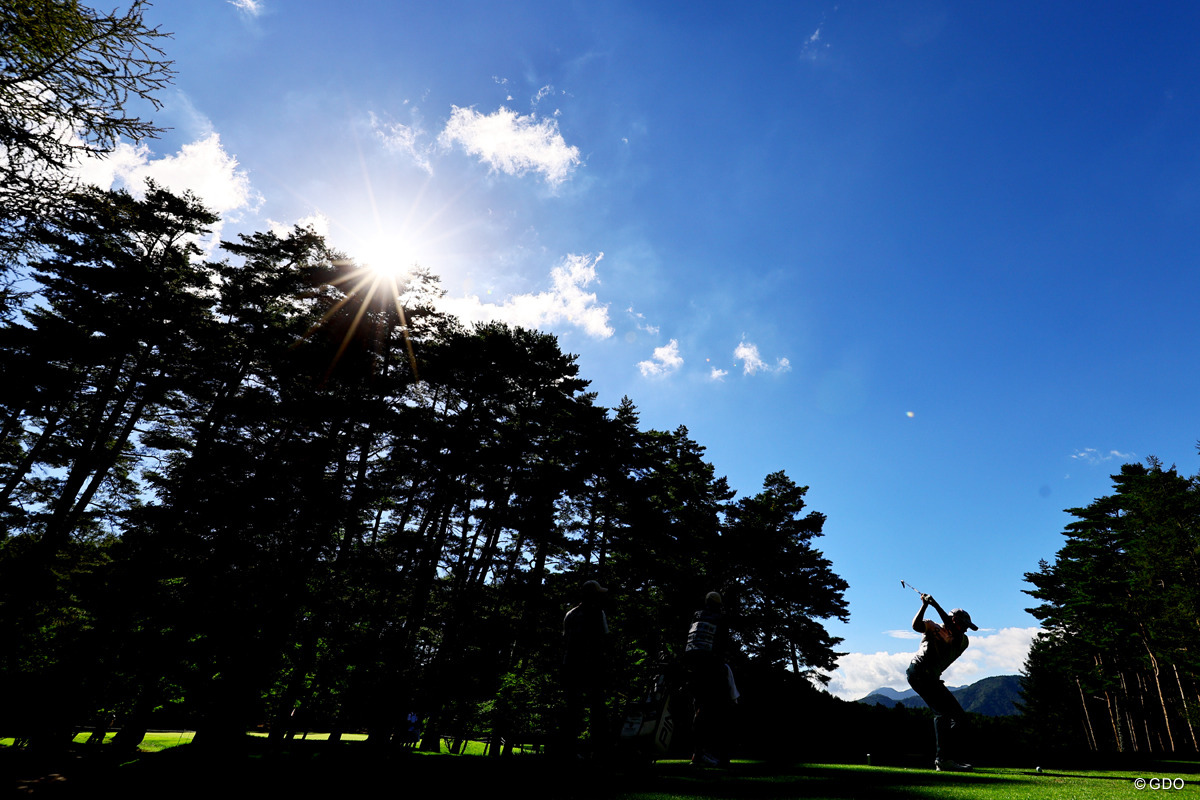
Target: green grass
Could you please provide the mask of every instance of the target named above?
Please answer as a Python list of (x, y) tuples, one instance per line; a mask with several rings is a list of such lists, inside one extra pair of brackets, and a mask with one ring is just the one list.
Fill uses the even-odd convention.
[[(176, 746), (191, 743), (195, 731), (181, 731), (177, 732), (149, 732), (137, 750), (144, 752), (156, 752)], [(481, 756), (485, 754), (486, 743), (478, 741), (468, 741), (462, 746), (461, 755), (468, 756)], [(313, 732), (304, 737), (297, 735), (294, 741), (329, 741), (330, 733)], [(348, 742), (366, 741), (367, 734), (343, 733), (341, 739)], [(91, 736), (91, 731), (78, 734), (72, 741), (76, 744), (86, 744)], [(13, 737), (0, 738), (0, 747), (11, 747), (16, 743)], [(267, 738), (268, 733), (252, 732), (247, 735), (256, 738)], [(440, 750), (441, 754), (449, 754), (449, 748), (443, 739)], [(115, 733), (109, 731), (104, 740), (105, 744), (111, 743)]]
[[(468, 756), (483, 756), (488, 745), (484, 742), (469, 740), (463, 744), (459, 755)], [(309, 741), (328, 741), (330, 734), (326, 733), (309, 733), (305, 739), (300, 734), (294, 737), (294, 742)], [(341, 740), (349, 742), (366, 741), (367, 734), (352, 734), (342, 733)], [(441, 740), (439, 753), (444, 754), (450, 754), (449, 748), (445, 740)], [(260, 738), (268, 738), (268, 733), (252, 732), (250, 736)]]
[(141, 752), (158, 752), (173, 747), (190, 743), (194, 735), (194, 731), (183, 731), (179, 732), (149, 732), (138, 748)]
[[(193, 731), (177, 731), (173, 732), (149, 732), (137, 749), (143, 752), (158, 752), (176, 746), (190, 743), (194, 735)], [(91, 732), (84, 732), (77, 735), (73, 740), (74, 744), (81, 745), (86, 744), (91, 736)], [(12, 747), (15, 743), (15, 739), (11, 737), (0, 738), (0, 747)], [(105, 744), (110, 744), (115, 734), (109, 731), (104, 740)]]
[[(137, 750), (144, 752), (155, 752), (191, 742), (194, 735), (193, 731), (174, 731), (170, 732), (148, 732)], [(87, 744), (92, 732), (85, 732), (77, 735), (73, 741), (77, 744)], [(109, 744), (115, 735), (112, 731), (105, 736), (104, 743)], [(10, 743), (10, 739), (4, 743)]]
[[(393, 789), (400, 773), (410, 787), (437, 787), (449, 795), (484, 796), (500, 785), (520, 786), (524, 800), (779, 800), (798, 798), (818, 800), (936, 800), (1112, 800), (1142, 796), (1195, 795), (1200, 791), (1200, 762), (1162, 760), (1142, 767), (1131, 761), (1114, 761), (1112, 770), (1060, 769), (1045, 763), (1043, 774), (1027, 768), (981, 767), (970, 773), (939, 773), (924, 767), (811, 764), (789, 765), (757, 761), (737, 761), (728, 769), (693, 768), (684, 760), (663, 760), (654, 764), (604, 761), (569, 762), (543, 757), (483, 758), (483, 742), (468, 742), (462, 755), (433, 754), (387, 749), (381, 751), (361, 744), (362, 735), (346, 735), (347, 746), (331, 749), (322, 744), (328, 734), (313, 734), (281, 750), (253, 744), (246, 752), (218, 752), (178, 746), (190, 742), (191, 733), (149, 733), (136, 759), (120, 762), (69, 760), (54, 771), (79, 768), (76, 785), (114, 783), (184, 792), (183, 796), (207, 796), (233, 783), (253, 792), (339, 792), (346, 796), (373, 796), (383, 789)], [(1137, 780), (1167, 782), (1167, 788), (1135, 786)]]
[[(951, 800), (1007, 800), (1012, 797), (1033, 800), (1109, 800), (1136, 797), (1142, 790), (1158, 797), (1165, 793), (1195, 793), (1199, 787), (1194, 775), (1156, 770), (1148, 772), (1114, 771), (1047, 771), (1041, 774), (1021, 769), (981, 768), (969, 773), (938, 773), (928, 769), (831, 765), (809, 765), (786, 769), (769, 768), (751, 762), (736, 764), (729, 770), (694, 770), (670, 762), (660, 765), (648, 780), (653, 784), (644, 789), (615, 791), (610, 797), (621, 800), (698, 800), (744, 798), (811, 798), (817, 800), (846, 800), (850, 798), (945, 798)], [(1140, 791), (1134, 782), (1138, 779), (1186, 782), (1183, 789), (1156, 790), (1150, 785)]]
[[(311, 732), (307, 734), (298, 734), (294, 737), (294, 741), (329, 741), (330, 733)], [(341, 741), (365, 741), (368, 735), (364, 734), (342, 733), (341, 736)], [(262, 732), (250, 732), (249, 736), (259, 738), (268, 738), (270, 733)]]

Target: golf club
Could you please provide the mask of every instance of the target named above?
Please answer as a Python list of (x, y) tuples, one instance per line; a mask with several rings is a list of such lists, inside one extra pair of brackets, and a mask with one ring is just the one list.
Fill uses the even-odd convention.
[(922, 596), (925, 594), (909, 583), (908, 583), (902, 579), (901, 582), (902, 587), (910, 589), (917, 593), (917, 594)]

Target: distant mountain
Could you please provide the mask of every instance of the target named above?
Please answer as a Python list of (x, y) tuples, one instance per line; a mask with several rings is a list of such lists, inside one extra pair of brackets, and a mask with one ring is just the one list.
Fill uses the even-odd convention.
[(956, 692), (956, 696), (965, 710), (990, 716), (1008, 716), (1022, 713), (1017, 704), (1021, 701), (1021, 677), (1017, 675), (987, 677)]
[(912, 689), (905, 692), (901, 692), (885, 687), (883, 687), (874, 691), (870, 694), (858, 700), (858, 702), (870, 705), (879, 704), (889, 708), (898, 705), (902, 705), (904, 700), (912, 698), (916, 696)]
[[(1020, 675), (988, 677), (965, 687), (951, 687), (952, 692), (966, 711), (992, 716), (1004, 716), (1020, 714), (1017, 704), (1020, 699)], [(900, 692), (883, 686), (858, 701), (869, 705), (880, 704), (890, 708), (899, 705), (911, 708), (921, 708), (926, 706), (925, 702), (911, 690)]]
[(869, 696), (881, 696), (892, 701), (893, 705), (896, 701), (900, 701), (915, 696), (915, 692), (911, 689), (903, 691), (898, 691), (888, 687), (883, 687), (876, 690)]
[[(899, 705), (903, 705), (907, 707), (924, 707), (924, 703), (913, 690), (898, 691), (888, 687), (882, 687), (856, 702), (868, 704), (880, 704), (890, 708)], [(952, 693), (968, 687), (950, 687)]]

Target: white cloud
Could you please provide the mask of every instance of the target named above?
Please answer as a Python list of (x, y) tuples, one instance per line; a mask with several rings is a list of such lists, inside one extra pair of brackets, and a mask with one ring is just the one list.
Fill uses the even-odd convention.
[(287, 236), (297, 227), (305, 227), (310, 228), (320, 236), (328, 238), (330, 230), (330, 219), (318, 211), (301, 218), (290, 224), (268, 219), (267, 224), (269, 230), (282, 238)]
[(645, 315), (639, 312), (635, 312), (633, 308), (629, 307), (626, 312), (634, 319), (634, 324), (637, 329), (642, 331), (651, 335), (657, 335), (660, 330), (659, 326), (651, 325), (645, 322)]
[[(126, 142), (120, 142), (114, 150), (105, 156), (86, 156), (76, 163), (75, 174), (82, 182), (106, 189), (113, 188), (118, 182), (129, 185), (132, 181), (127, 177), (147, 167), (153, 154), (145, 144), (132, 145)], [(140, 190), (140, 186), (130, 187)]]
[(837, 668), (831, 672), (831, 679), (826, 688), (832, 694), (846, 700), (860, 699), (877, 688), (888, 687), (903, 690), (908, 688), (904, 672), (912, 659), (912, 652), (897, 653), (877, 652), (873, 654), (859, 653), (849, 653), (839, 658)]
[(594, 338), (607, 338), (615, 333), (608, 320), (608, 306), (598, 304), (596, 293), (585, 291), (585, 287), (596, 281), (596, 265), (603, 257), (602, 253), (593, 258), (589, 255), (568, 255), (551, 272), (552, 288), (544, 292), (511, 296), (501, 304), (485, 303), (476, 295), (458, 298), (445, 297), (438, 301), (439, 308), (467, 323), (495, 320), (532, 329), (539, 329), (561, 323), (565, 323), (578, 327)]
[(454, 106), (449, 120), (438, 140), (444, 146), (461, 145), (468, 154), (476, 156), (492, 169), (517, 177), (531, 171), (541, 173), (546, 182), (553, 186), (562, 183), (580, 162), (578, 147), (567, 146), (554, 119), (540, 120), (534, 115), (522, 116), (504, 107), (489, 115), (481, 114), (473, 109)]
[(167, 104), (171, 110), (172, 116), (181, 120), (176, 126), (176, 133), (185, 135), (193, 139), (202, 139), (207, 137), (215, 131), (215, 126), (209, 117), (197, 108), (189, 95), (182, 91), (177, 89), (172, 95)]
[(923, 635), (915, 631), (911, 629), (888, 630), (883, 633), (891, 638), (917, 640), (921, 639)]
[(639, 362), (637, 365), (643, 375), (648, 377), (664, 375), (678, 370), (683, 365), (683, 359), (680, 355), (678, 341), (672, 338), (666, 345), (656, 348), (650, 360)]
[[(1032, 641), (1040, 629), (1032, 628), (1005, 628), (995, 631), (982, 631), (970, 636), (970, 646), (942, 676), (948, 686), (968, 685), (988, 676), (1018, 674), (1022, 669)], [(861, 699), (875, 689), (888, 687), (901, 691), (909, 689), (905, 672), (916, 650), (916, 645), (908, 652), (851, 653), (839, 658), (837, 669), (833, 671), (827, 689), (833, 694), (847, 700)]]
[(710, 379), (716, 381), (723, 381), (728, 374), (728, 371), (713, 367), (710, 372)]
[(432, 164), (430, 160), (430, 147), (419, 142), (423, 132), (417, 128), (400, 123), (388, 124), (382, 122), (372, 113), (370, 117), (371, 126), (376, 135), (383, 143), (387, 149), (400, 154), (409, 158), (419, 167), (428, 174), (433, 175)]
[(252, 188), (247, 172), (238, 169), (238, 159), (225, 151), (216, 132), (185, 145), (176, 154), (153, 160), (149, 148), (121, 143), (108, 158), (89, 158), (80, 167), (80, 178), (104, 188), (122, 184), (131, 191), (140, 191), (147, 177), (177, 194), (189, 190), (200, 198), (212, 212), (223, 215), (240, 209), (257, 207), (263, 198)]
[(1102, 453), (1094, 448), (1086, 448), (1078, 450), (1070, 456), (1073, 459), (1083, 461), (1092, 465), (1096, 465), (1117, 459), (1128, 460), (1133, 458), (1137, 455), (1133, 453), (1122, 453), (1116, 450), (1111, 450), (1106, 453)]
[(823, 19), (812, 34), (807, 37), (803, 42), (800, 49), (800, 57), (814, 63), (821, 59), (825, 51), (829, 49), (830, 45), (825, 39), (825, 34), (824, 32), (827, 20)]
[(772, 372), (777, 374), (790, 371), (790, 361), (786, 358), (777, 359), (775, 366), (771, 367), (760, 355), (758, 348), (755, 344), (746, 342), (744, 338), (734, 350), (734, 359), (743, 362), (743, 374), (748, 375), (754, 375), (761, 371)]
[(219, 134), (215, 132), (185, 145), (175, 154), (155, 159), (151, 151), (144, 145), (119, 144), (109, 156), (84, 158), (77, 166), (77, 175), (82, 180), (106, 189), (120, 185), (136, 195), (144, 190), (146, 179), (152, 179), (160, 186), (178, 194), (191, 190), (203, 203), (207, 209), (221, 217), (211, 237), (212, 242), (219, 240), (221, 226), (226, 222), (237, 222), (241, 210), (256, 210), (263, 201), (262, 196), (253, 189), (248, 174), (239, 168), (237, 158), (223, 150)]
[(748, 343), (743, 340), (735, 349), (734, 354), (735, 359), (740, 360), (744, 362), (744, 374), (751, 375), (755, 374), (766, 367), (765, 363), (761, 358), (757, 346), (753, 344)]
[(263, 12), (264, 8), (262, 0), (227, 0), (228, 3), (249, 16), (256, 17), (260, 16)]

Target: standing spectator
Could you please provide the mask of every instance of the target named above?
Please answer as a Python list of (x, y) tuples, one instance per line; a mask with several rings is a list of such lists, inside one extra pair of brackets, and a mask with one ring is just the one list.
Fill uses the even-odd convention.
[(693, 741), (692, 765), (716, 766), (727, 760), (726, 745), (737, 693), (732, 673), (727, 664), (725, 653), (727, 634), (723, 618), (723, 601), (720, 594), (714, 591), (706, 595), (704, 607), (694, 614), (689, 630), (683, 662), (687, 671), (689, 688), (693, 696), (694, 712), (692, 729)]
[(563, 678), (567, 705), (563, 739), (570, 739), (576, 757), (584, 758), (587, 754), (578, 741), (585, 728), (589, 733), (587, 750), (594, 755), (608, 736), (605, 683), (606, 672), (608, 623), (601, 602), (608, 590), (595, 580), (587, 580), (581, 587), (582, 601), (566, 613), (563, 625), (564, 645)]

